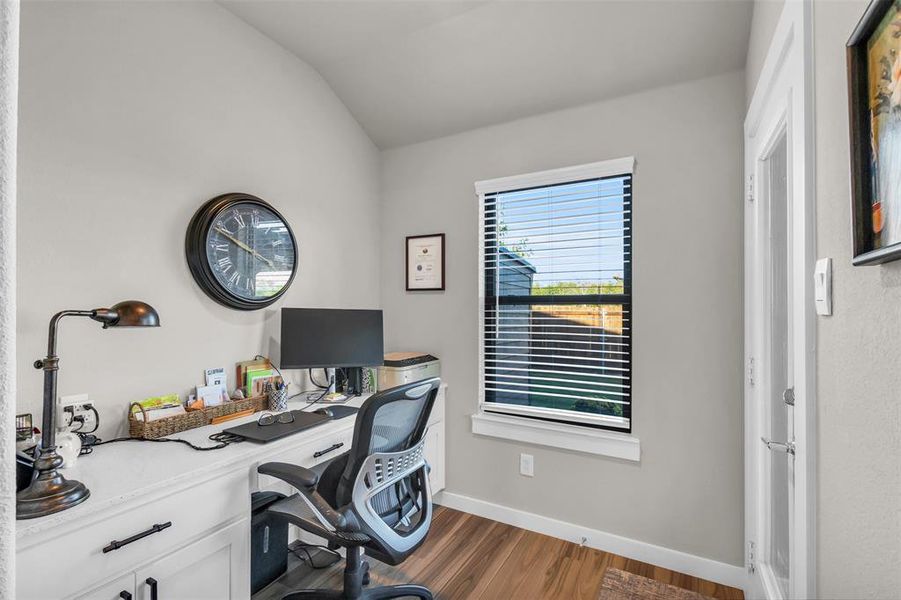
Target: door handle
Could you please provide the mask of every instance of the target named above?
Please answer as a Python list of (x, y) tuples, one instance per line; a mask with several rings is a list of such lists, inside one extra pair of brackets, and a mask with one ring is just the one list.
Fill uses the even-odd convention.
[(120, 592), (119, 597), (123, 600), (132, 600), (133, 595), (129, 592), (124, 590)]
[(761, 437), (761, 440), (766, 446), (769, 450), (774, 451), (784, 452), (787, 454), (794, 456), (795, 454), (795, 444), (792, 442), (784, 442), (786, 443), (770, 441), (765, 438)]
[(150, 600), (158, 600), (158, 582), (154, 578), (150, 577), (145, 580), (145, 582), (150, 588)]

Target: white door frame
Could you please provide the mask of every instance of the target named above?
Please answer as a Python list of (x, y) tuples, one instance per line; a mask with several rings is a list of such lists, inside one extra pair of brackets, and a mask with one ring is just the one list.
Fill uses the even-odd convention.
[(15, 449), (14, 418), (16, 411), (16, 176), (19, 34), (19, 0), (0, 0), (0, 389), (4, 390), (0, 402), (0, 477), (3, 481), (0, 485), (0, 598), (13, 598), (15, 594), (15, 511), (14, 456)]
[(746, 597), (779, 597), (754, 571), (761, 551), (759, 531), (766, 509), (759, 500), (758, 478), (762, 468), (758, 410), (763, 405), (760, 395), (768, 392), (765, 385), (755, 384), (756, 370), (767, 364), (765, 322), (768, 310), (765, 287), (758, 285), (766, 271), (766, 246), (764, 240), (765, 207), (753, 198), (764, 184), (758, 175), (760, 155), (751, 152), (782, 126), (787, 131), (788, 149), (790, 230), (792, 273), (791, 285), (792, 344), (795, 402), (793, 425), (796, 453), (794, 461), (794, 511), (791, 516), (790, 579), (790, 598), (812, 598), (816, 596), (815, 557), (815, 533), (816, 383), (815, 372), (816, 322), (813, 287), (815, 244), (812, 14), (812, 0), (787, 0), (772, 40), (745, 122), (745, 329), (745, 355), (746, 375), (744, 387), (745, 447), (745, 521), (746, 563), (749, 573)]

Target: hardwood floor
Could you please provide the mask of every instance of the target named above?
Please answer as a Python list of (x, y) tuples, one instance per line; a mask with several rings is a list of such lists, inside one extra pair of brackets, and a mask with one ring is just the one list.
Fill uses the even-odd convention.
[[(614, 567), (722, 600), (743, 600), (743, 593), (738, 590), (658, 567), (578, 545), (447, 508), (436, 506), (431, 529), (426, 543), (402, 564), (394, 567), (370, 559), (373, 586), (409, 582), (425, 585), (441, 600), (474, 599), (492, 600), (501, 599), (531, 600), (536, 599), (595, 600), (607, 567)], [(341, 589), (343, 560), (327, 568), (314, 570), (304, 564), (299, 564), (280, 579), (254, 596), (254, 600), (273, 600), (294, 589), (313, 588)], [(327, 560), (328, 554), (320, 552), (313, 557), (318, 562)]]

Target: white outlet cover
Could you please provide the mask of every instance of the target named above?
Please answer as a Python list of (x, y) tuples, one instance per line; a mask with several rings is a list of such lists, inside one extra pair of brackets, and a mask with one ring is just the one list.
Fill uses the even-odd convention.
[(89, 403), (89, 395), (85, 393), (86, 394), (76, 394), (64, 396), (59, 397), (58, 404), (61, 408)]
[(520, 454), (520, 474), (525, 476), (532, 477), (534, 476), (534, 456), (529, 454)]

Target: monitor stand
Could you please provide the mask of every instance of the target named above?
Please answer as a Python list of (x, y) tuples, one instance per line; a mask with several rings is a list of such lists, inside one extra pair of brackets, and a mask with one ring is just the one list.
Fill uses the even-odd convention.
[(362, 392), (362, 367), (347, 367), (349, 368), (338, 369), (336, 375), (336, 382), (338, 391), (350, 396), (360, 396)]

